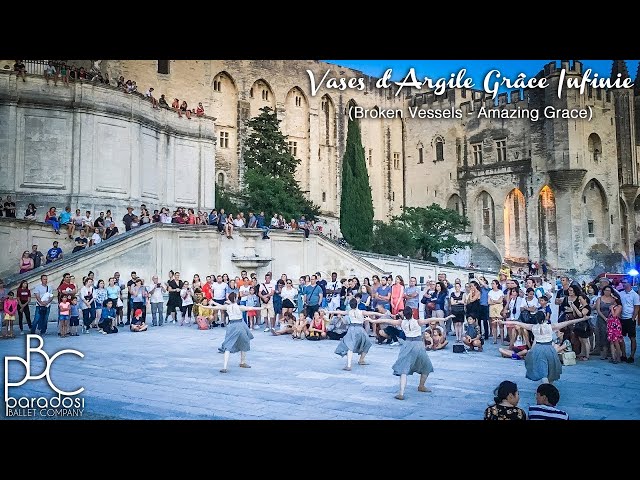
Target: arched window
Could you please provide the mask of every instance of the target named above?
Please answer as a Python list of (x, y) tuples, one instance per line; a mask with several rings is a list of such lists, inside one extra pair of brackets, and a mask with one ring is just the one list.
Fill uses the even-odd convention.
[(440, 161), (444, 161), (444, 139), (440, 136), (436, 136), (435, 141), (434, 139), (435, 146), (434, 144), (435, 150), (435, 160), (433, 160), (437, 162)]
[(218, 178), (217, 183), (220, 187), (224, 187), (224, 183), (225, 179), (224, 173), (220, 172), (219, 171), (217, 178)]
[(588, 148), (590, 155), (594, 162), (598, 162), (601, 158), (602, 152), (602, 146), (600, 138), (596, 133), (592, 133), (588, 138)]

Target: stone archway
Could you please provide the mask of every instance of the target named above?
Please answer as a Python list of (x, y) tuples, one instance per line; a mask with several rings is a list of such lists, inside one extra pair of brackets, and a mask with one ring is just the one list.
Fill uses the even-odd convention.
[(539, 237), (540, 253), (541, 259), (552, 265), (557, 265), (558, 245), (557, 230), (556, 207), (555, 196), (551, 188), (546, 184), (541, 190), (538, 197), (538, 207), (539, 229), (540, 227)]
[(479, 228), (478, 235), (482, 234), (487, 237), (493, 242), (495, 242), (495, 205), (492, 197), (487, 191), (483, 191), (477, 196), (476, 207), (476, 223)]
[(463, 200), (458, 194), (454, 194), (449, 197), (446, 208), (456, 211), (460, 215), (465, 216), (465, 206)]

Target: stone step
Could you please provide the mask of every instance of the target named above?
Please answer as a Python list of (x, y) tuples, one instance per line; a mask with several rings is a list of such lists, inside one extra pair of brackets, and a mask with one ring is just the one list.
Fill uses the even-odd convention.
[(493, 252), (482, 245), (478, 243), (474, 243), (471, 250), (471, 261), (481, 269), (485, 269), (498, 271), (500, 268), (500, 261)]

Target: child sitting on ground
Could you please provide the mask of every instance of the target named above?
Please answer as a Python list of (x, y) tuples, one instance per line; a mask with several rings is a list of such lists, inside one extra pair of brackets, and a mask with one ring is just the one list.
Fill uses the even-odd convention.
[(483, 352), (483, 345), (484, 341), (481, 335), (479, 326), (473, 316), (467, 316), (467, 324), (465, 328), (465, 334), (463, 338), (463, 342), (472, 352), (476, 347), (478, 352)]
[(134, 318), (131, 323), (130, 328), (131, 332), (139, 332), (146, 331), (148, 327), (142, 317), (142, 309), (137, 309), (134, 313)]

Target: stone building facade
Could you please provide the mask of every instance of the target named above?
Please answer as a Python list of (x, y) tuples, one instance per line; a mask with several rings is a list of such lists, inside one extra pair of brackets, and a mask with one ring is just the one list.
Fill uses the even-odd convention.
[[(555, 94), (561, 68), (568, 77), (580, 77), (588, 66), (578, 61), (544, 64), (538, 76), (548, 78), (549, 88), (499, 94), (497, 104), (482, 91), (451, 89), (439, 97), (425, 91), (402, 92), (397, 96), (395, 88), (377, 89), (374, 79), (358, 71), (318, 61), (246, 60), (147, 61), (135, 60), (103, 60), (99, 67), (113, 79), (122, 76), (136, 80), (142, 91), (153, 85), (156, 93), (187, 101), (191, 108), (201, 101), (207, 113), (215, 117), (216, 150), (209, 164), (217, 184), (237, 190), (243, 185), (243, 143), (248, 135), (247, 122), (265, 105), (275, 108), (293, 154), (302, 161), (296, 175), (303, 189), (321, 208), (323, 215), (337, 224), (340, 197), (341, 159), (345, 146), (349, 105), (358, 105), (369, 111), (402, 111), (396, 118), (365, 118), (360, 120), (376, 219), (385, 220), (401, 212), (402, 206), (426, 206), (434, 202), (464, 212), (471, 221), (470, 237), (498, 260), (545, 259), (553, 268), (584, 270), (593, 266), (587, 252), (595, 245), (621, 253), (632, 263), (640, 249), (637, 241), (640, 224), (640, 200), (638, 186), (638, 159), (640, 88), (605, 90), (587, 88), (584, 94), (564, 89), (561, 99)], [(478, 114), (482, 108), (513, 111), (538, 109), (539, 118), (483, 118)], [(546, 118), (542, 113), (546, 109), (591, 109), (592, 119)], [(437, 119), (411, 118), (410, 109), (425, 110), (462, 110), (462, 118)], [(362, 78), (363, 90), (328, 88), (330, 78)], [(612, 76), (629, 77), (624, 61), (615, 61)], [(317, 84), (325, 76), (325, 81), (313, 95), (309, 70)]]

